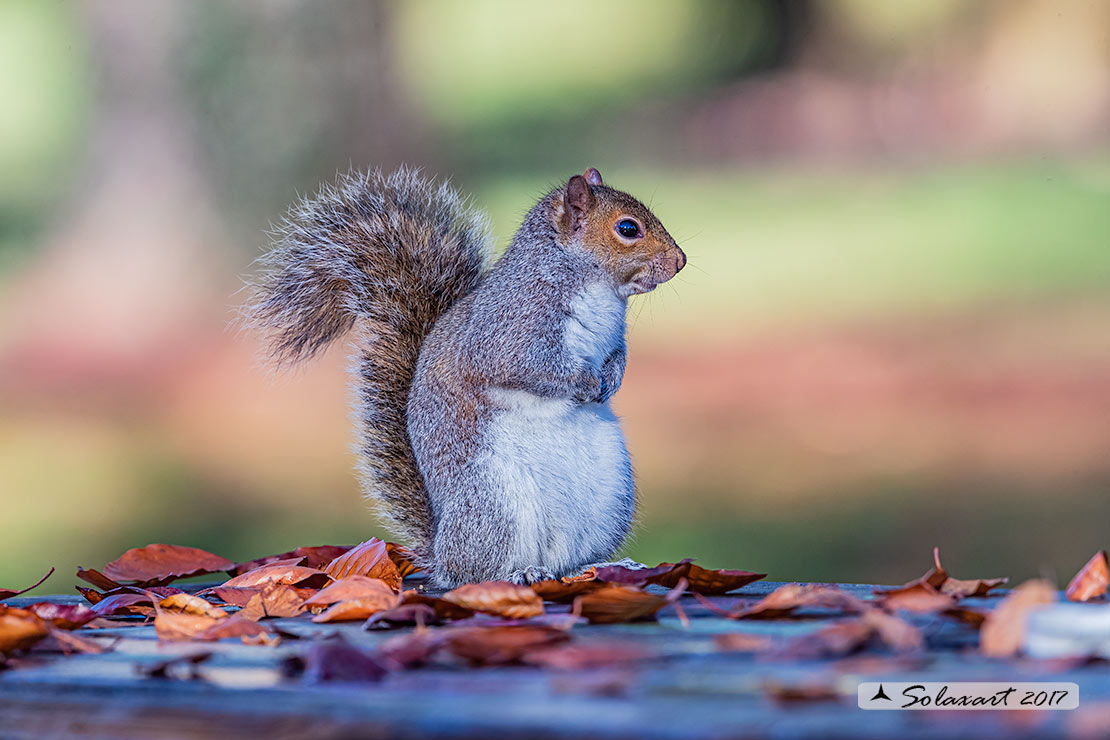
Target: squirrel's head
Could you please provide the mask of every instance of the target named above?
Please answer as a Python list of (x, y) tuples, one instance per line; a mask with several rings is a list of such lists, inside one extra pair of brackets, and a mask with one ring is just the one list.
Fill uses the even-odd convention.
[(656, 216), (638, 200), (627, 194), (604, 185), (599, 171), (590, 167), (584, 174), (571, 177), (556, 200), (555, 207), (559, 237), (565, 244), (577, 244), (592, 253), (613, 278), (624, 297), (651, 291), (659, 284), (671, 278), (686, 265), (686, 257)]

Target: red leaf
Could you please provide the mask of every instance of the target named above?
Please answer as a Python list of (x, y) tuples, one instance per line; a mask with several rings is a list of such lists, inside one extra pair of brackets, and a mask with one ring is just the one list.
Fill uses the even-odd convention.
[(780, 587), (753, 605), (736, 610), (728, 614), (731, 618), (768, 619), (782, 618), (801, 608), (817, 608), (841, 611), (847, 613), (861, 613), (868, 608), (866, 603), (848, 593), (833, 587), (814, 584), (788, 584)]
[(154, 599), (151, 594), (135, 593), (118, 593), (104, 598), (95, 604), (91, 610), (100, 616), (143, 614), (149, 614), (153, 609)]
[(507, 625), (505, 626), (461, 628), (451, 628), (446, 637), (446, 645), (451, 652), (474, 663), (487, 664), (499, 664), (517, 662), (529, 653), (538, 649), (569, 640), (569, 636), (565, 630), (544, 626), (522, 625)]
[(664, 563), (652, 568), (635, 569), (617, 565), (600, 567), (596, 569), (596, 579), (604, 582), (635, 586), (642, 586), (652, 582), (652, 579), (665, 575), (681, 565), (686, 565), (690, 563), (690, 559), (686, 559), (677, 564), (673, 563)]
[(169, 580), (228, 570), (235, 566), (231, 561), (198, 548), (161, 544), (152, 544), (145, 547), (128, 550), (121, 557), (105, 566), (104, 575), (117, 581), (126, 580), (151, 585)]
[(312, 645), (304, 657), (304, 681), (311, 684), (336, 682), (349, 683), (363, 683), (380, 681), (388, 672), (388, 668), (377, 658), (343, 642), (325, 642)]
[(39, 602), (25, 607), (57, 628), (68, 630), (78, 629), (99, 616), (97, 612), (82, 605), (59, 604), (50, 602)]
[(48, 634), (50, 628), (48, 623), (30, 610), (0, 605), (0, 654), (6, 654), (17, 650), (29, 648)]
[(544, 611), (542, 598), (529, 587), (500, 581), (491, 581), (464, 585), (443, 595), (443, 600), (477, 611), (513, 619), (524, 619), (541, 615)]
[(0, 589), (0, 600), (2, 600), (25, 593), (37, 587), (47, 580), (53, 573), (55, 570), (52, 566), (49, 571), (38, 581), (32, 585), (20, 590)]
[(78, 568), (75, 576), (91, 584), (95, 587), (104, 591), (108, 591), (121, 588), (121, 584), (117, 583), (96, 570), (92, 569), (84, 569)]
[(288, 585), (302, 585), (302, 587), (322, 587), (330, 579), (324, 572), (315, 569), (294, 565), (266, 565), (232, 578), (218, 588), (259, 588), (269, 583), (274, 583)]
[(634, 587), (611, 583), (603, 588), (578, 596), (574, 601), (573, 611), (585, 618), (592, 624), (605, 624), (650, 619), (670, 601), (664, 596), (650, 593)]
[(687, 578), (689, 591), (708, 595), (720, 595), (735, 590), (766, 577), (766, 574), (733, 570), (714, 570), (706, 569), (686, 560), (673, 566), (671, 570), (651, 578), (648, 582), (672, 589), (683, 578)]
[(228, 573), (233, 576), (237, 576), (262, 566), (274, 564), (278, 561), (287, 561), (294, 560), (291, 564), (302, 565), (310, 568), (319, 569), (352, 548), (351, 546), (335, 546), (325, 545), (299, 547), (292, 551), (265, 557), (237, 564)]
[(398, 604), (398, 596), (385, 582), (379, 579), (362, 576), (350, 576), (334, 582), (310, 597), (304, 604), (305, 608), (314, 607), (325, 607), (335, 603), (348, 600), (373, 598), (385, 605), (381, 608), (390, 608)]

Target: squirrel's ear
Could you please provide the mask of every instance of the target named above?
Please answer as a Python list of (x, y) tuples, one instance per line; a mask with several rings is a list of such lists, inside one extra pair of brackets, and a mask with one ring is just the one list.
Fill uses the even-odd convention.
[(603, 185), (602, 177), (600, 173), (596, 168), (591, 167), (586, 169), (584, 176), (590, 185), (599, 186)]
[(581, 175), (575, 175), (568, 181), (564, 194), (565, 211), (570, 231), (575, 234), (582, 228), (588, 211), (593, 204), (594, 198), (586, 179)]

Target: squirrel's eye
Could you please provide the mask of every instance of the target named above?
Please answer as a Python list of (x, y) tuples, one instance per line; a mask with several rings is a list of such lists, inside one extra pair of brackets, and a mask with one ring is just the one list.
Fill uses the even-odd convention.
[(639, 227), (637, 223), (630, 219), (623, 219), (618, 221), (615, 228), (622, 237), (629, 238), (635, 238), (639, 233)]

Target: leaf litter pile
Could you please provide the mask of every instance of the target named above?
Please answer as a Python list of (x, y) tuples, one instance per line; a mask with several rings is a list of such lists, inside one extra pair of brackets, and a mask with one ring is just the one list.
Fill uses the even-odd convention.
[[(756, 572), (705, 569), (688, 560), (639, 569), (617, 565), (592, 568), (581, 574), (526, 586), (500, 582), (472, 583), (438, 595), (428, 590), (410, 551), (375, 538), (356, 546), (314, 546), (239, 563), (196, 548), (158, 544), (130, 550), (99, 570), (78, 569), (77, 576), (90, 585), (76, 587), (88, 605), (33, 602), (19, 607), (0, 603), (0, 668), (16, 669), (47, 653), (70, 655), (109, 652), (129, 627), (152, 625), (159, 642), (198, 644), (199, 650), (140, 669), (144, 676), (202, 678), (214, 642), (235, 641), (264, 650), (295, 640), (284, 662), (286, 676), (309, 682), (375, 682), (393, 673), (434, 666), (466, 669), (511, 664), (563, 670), (636, 666), (665, 656), (667, 645), (603, 634), (582, 626), (658, 620), (660, 614), (670, 615), (676, 632), (690, 626), (688, 611), (735, 620), (735, 629), (719, 629), (711, 640), (715, 652), (752, 654), (765, 661), (851, 659), (893, 660), (922, 655), (928, 641), (927, 624), (943, 623), (978, 635), (978, 651), (987, 657), (1018, 657), (1029, 610), (1058, 600), (1055, 586), (1043, 580), (1029, 581), (1012, 590), (988, 611), (963, 602), (993, 596), (1007, 578), (959, 580), (948, 573), (934, 550), (934, 565), (925, 574), (898, 587), (877, 589), (864, 598), (832, 585), (786, 583), (756, 599), (727, 595), (766, 577)], [(1070, 601), (1105, 601), (1110, 587), (1110, 569), (1105, 551), (1098, 552), (1076, 575), (1065, 591)], [(744, 629), (768, 620), (820, 621), (818, 628), (788, 639)], [(337, 623), (360, 623), (364, 630), (397, 631), (365, 650), (326, 628)], [(763, 689), (775, 700), (826, 698), (821, 691), (767, 683)], [(37, 583), (22, 590), (0, 589), (0, 602), (42, 585), (53, 569)], [(211, 584), (174, 586), (176, 580), (212, 575)], [(104, 628), (112, 628), (112, 639), (97, 635)]]

